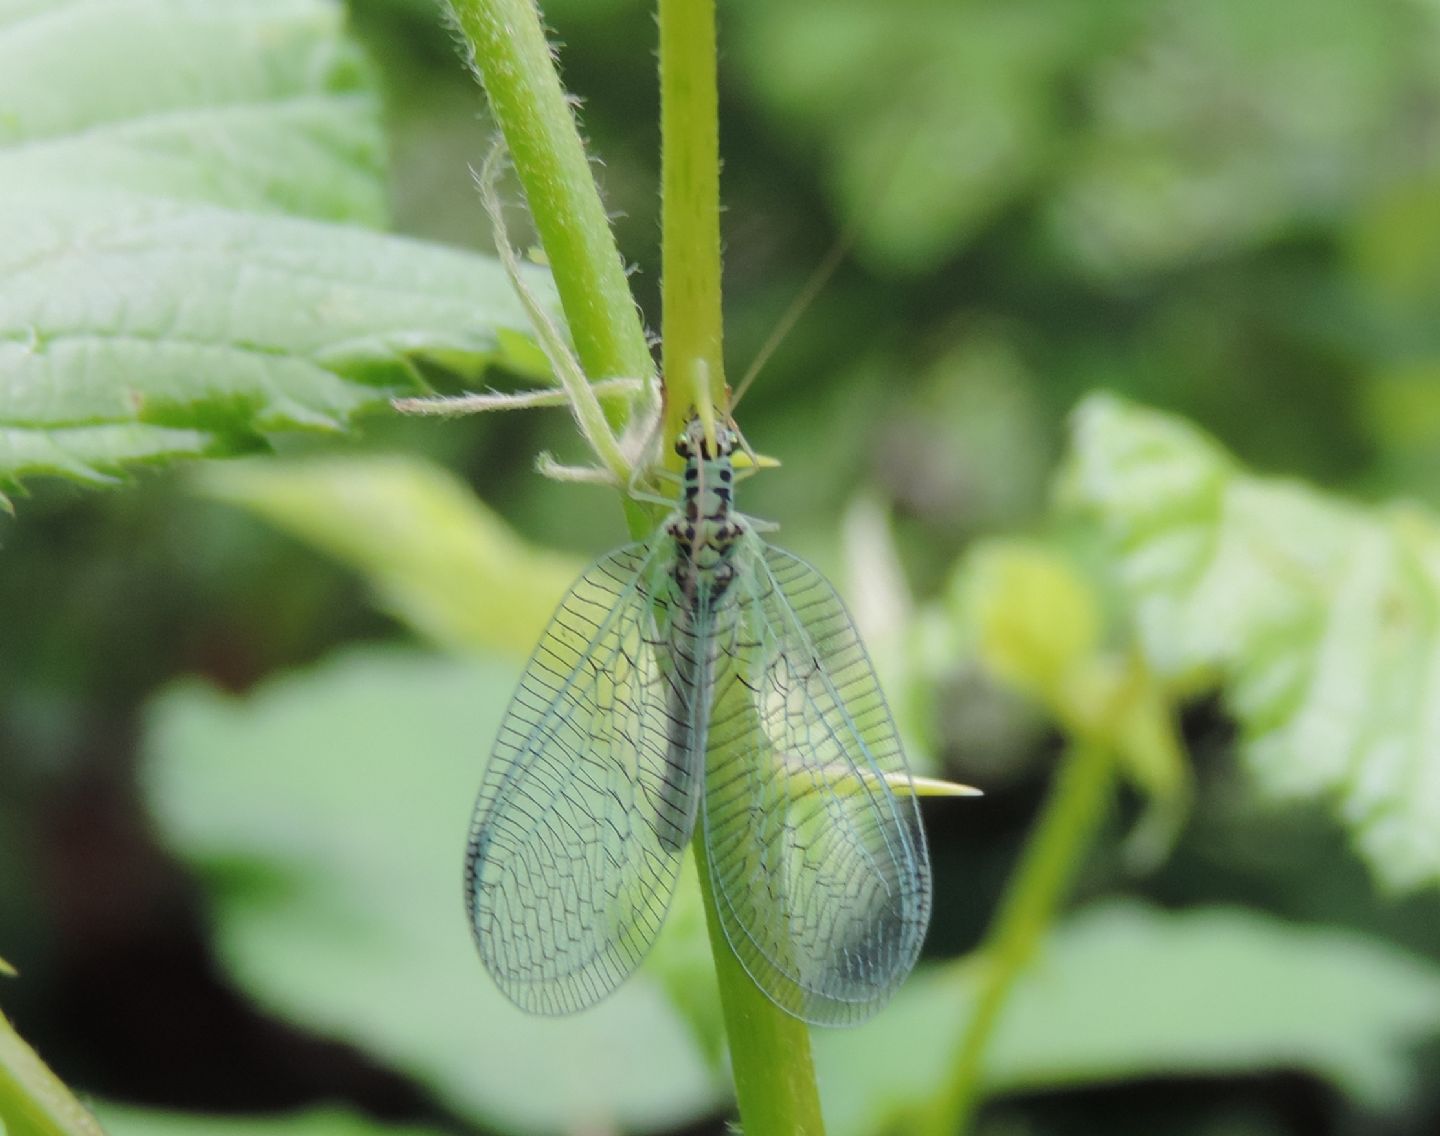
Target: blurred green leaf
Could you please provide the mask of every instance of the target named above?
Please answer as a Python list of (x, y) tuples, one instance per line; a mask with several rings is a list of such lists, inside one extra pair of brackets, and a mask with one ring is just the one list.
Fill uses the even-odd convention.
[[(991, 540), (974, 550), (957, 576), (962, 621), (975, 629), (979, 655), (993, 674), (1022, 691), (1070, 716), (1065, 690), (1077, 669), (1088, 665), (1101, 647), (1100, 609), (1087, 584), (1058, 555), (1039, 545), (1020, 541)], [(1090, 707), (1074, 707), (1088, 718)]]
[[(1416, 1084), (1407, 1050), (1436, 1035), (1440, 1012), (1440, 968), (1351, 931), (1291, 925), (1258, 913), (1216, 908), (1173, 914), (1130, 903), (1109, 903), (1084, 909), (1056, 932), (1037, 964), (1020, 980), (987, 1056), (988, 1086), (994, 1092), (1030, 1091), (1135, 1078), (1187, 1075), (1253, 1074), (1258, 1070), (1301, 1070), (1316, 1074), (1375, 1110), (1397, 1110)], [(816, 1033), (815, 1048), (831, 1136), (872, 1133), (935, 1093), (970, 1010), (978, 976), (963, 962), (921, 972), (903, 987), (888, 1012), (856, 1031)]]
[(530, 1017), (507, 1003), (490, 981), (473, 950), (459, 887), (464, 840), (485, 757), (518, 671), (490, 661), (462, 664), (394, 652), (355, 652), (310, 672), (274, 680), (243, 700), (191, 685), (171, 691), (152, 706), (143, 784), (164, 841), (210, 881), (218, 953), (238, 983), (270, 1011), (322, 1034), (348, 1042), (431, 1087), (452, 1109), (506, 1130), (541, 1133), (615, 1129), (654, 1130), (684, 1122), (720, 1104), (719, 1090), (689, 1036), (654, 983), (637, 977), (592, 1012), (563, 1019)]
[(994, 539), (979, 543), (958, 567), (952, 582), (953, 620), (976, 639), (975, 650), (982, 665), (995, 677), (1043, 706), (1068, 733), (1108, 746), (1120, 758), (1123, 771), (1149, 798), (1149, 809), (1129, 840), (1129, 854), (1138, 865), (1151, 865), (1169, 848), (1187, 812), (1191, 794), (1190, 775), (1164, 688), (1135, 651), (1107, 647), (1103, 634), (1101, 602), (1094, 587), (1061, 552), (1036, 541)]
[(1219, 682), (1244, 730), (1244, 754), (1264, 790), (1279, 797), (1328, 799), (1382, 882), (1399, 889), (1440, 882), (1440, 599), (1440, 529), (1430, 515), (1401, 506), (1369, 510), (1330, 498), (1299, 484), (1246, 475), (1219, 446), (1182, 421), (1097, 395), (1077, 412), (1074, 445), (1062, 489), (1071, 504), (1096, 518), (1110, 547), (1148, 664), (1165, 676), (1190, 676)]
[(387, 456), (290, 463), (246, 464), (208, 468), (199, 475), (201, 492), (249, 509), (360, 572), (370, 583), (381, 606), (427, 638), (444, 647), (492, 649), (522, 657), (529, 653), (561, 596), (581, 570), (567, 558), (526, 546), (459, 481), (443, 469), (416, 458)]
[(0, 1013), (0, 1136), (105, 1136), (94, 1119), (26, 1042), (18, 1036), (4, 1015)]
[(95, 1108), (104, 1124), (107, 1136), (259, 1136), (439, 1136), (436, 1129), (382, 1124), (339, 1109), (318, 1109), (286, 1116), (222, 1116), (157, 1111), (105, 1103)]
[[(923, 518), (942, 532), (987, 532), (1029, 521), (1043, 510), (1062, 435), (1053, 426), (1054, 409), (1041, 397), (1041, 381), (1025, 361), (1013, 327), (980, 318), (968, 320), (918, 376), (913, 394), (887, 408), (882, 473), (889, 492), (908, 514)], [(889, 361), (891, 371), (914, 366), (903, 357)]]
[(1347, 0), (1276, 0), (1259, 6), (1244, 0), (1212, 0), (1204, 5), (1141, 4), (1128, 34), (1094, 63), (1078, 86), (1087, 121), (1075, 134), (1071, 158), (1049, 204), (1053, 235), (1078, 263), (1098, 275), (1123, 276), (1203, 259), (1282, 234), (1300, 224), (1332, 220), (1387, 183), (1415, 170), (1413, 130), (1429, 117), (1440, 95), (1429, 47), (1437, 30), (1433, 16), (1406, 2), (1351, 3)]
[(820, 151), (841, 215), (854, 219), (859, 246), (873, 263), (913, 272), (940, 265), (1008, 212), (1038, 204), (1044, 239), (1069, 261), (1099, 278), (1122, 278), (1202, 261), (1279, 236), (1303, 225), (1332, 223), (1373, 194), (1426, 168), (1425, 131), (1440, 95), (1431, 53), (1437, 26), (1433, 12), (1406, 0), (1283, 0), (1259, 6), (1244, 0), (1212, 0), (1204, 5), (1056, 0), (972, 0), (964, 5), (902, 0), (882, 6), (826, 0), (775, 5), (757, 0), (745, 6), (736, 51), (748, 81), (792, 137)]
[(180, 0), (127, 0), (111, 5), (0, 0), (0, 476), (0, 486), (41, 473), (103, 483), (128, 465), (195, 455), (229, 455), (265, 447), (267, 434), (286, 430), (339, 431), (359, 412), (384, 407), (392, 394), (425, 390), (414, 362), (424, 359), (471, 377), (498, 360), (529, 367), (533, 358), (520, 344), (529, 324), (497, 262), (333, 222), (381, 221), (383, 184), (377, 106), (356, 48), (342, 36), (340, 7), (315, 0), (250, 0), (232, 5), (198, 5)]
[(1375, 462), (1381, 477), (1434, 506), (1440, 503), (1440, 318), (1440, 174), (1434, 170), (1373, 197), (1351, 226), (1338, 233), (1347, 255), (1348, 304), (1373, 320), (1384, 331), (1383, 351), (1371, 351), (1364, 360), (1366, 382), (1355, 385), (1362, 417), (1374, 440)]
[(1429, 311), (1424, 303), (1413, 303), (1413, 328), (1434, 344), (1405, 352), (1404, 359), (1378, 363), (1364, 384), (1356, 387), (1364, 403), (1360, 412), (1375, 441), (1375, 463), (1366, 483), (1378, 483), (1382, 491), (1399, 487), (1433, 509), (1440, 506), (1440, 334), (1440, 324), (1433, 309), (1439, 289), (1428, 294)]
[(777, 110), (793, 135), (815, 137), (831, 167), (831, 179), (846, 216), (856, 217), (857, 242), (874, 263), (913, 271), (935, 267), (1039, 177), (1061, 139), (1062, 108), (1051, 89), (1067, 61), (1083, 50), (1086, 26), (1097, 18), (1090, 6), (1049, 0), (951, 5), (900, 2), (882, 6), (814, 0), (810, 3), (754, 4), (746, 10), (735, 50), (757, 92)]
[(380, 226), (385, 222), (383, 138), (377, 96), (362, 54), (344, 34), (345, 9), (331, 0), (239, 0), (209, 4), (172, 0), (115, 0), (101, 5), (75, 0), (0, 0), (0, 187), (61, 186), (133, 191), (239, 208)]
[(1431, 170), (1427, 175), (1391, 187), (1369, 199), (1349, 227), (1341, 232), (1349, 267), (1357, 284), (1383, 301), (1405, 307), (1415, 305), (1418, 314), (1434, 315), (1436, 293), (1440, 288), (1440, 171)]

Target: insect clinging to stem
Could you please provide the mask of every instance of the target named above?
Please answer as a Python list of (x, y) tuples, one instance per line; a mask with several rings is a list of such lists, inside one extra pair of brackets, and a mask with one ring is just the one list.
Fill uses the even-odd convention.
[[(674, 445), (683, 467), (674, 508), (648, 539), (621, 547), (591, 564), (563, 598), (530, 659), (502, 720), (475, 806), (465, 860), (465, 898), (479, 954), (504, 994), (523, 1009), (551, 1015), (585, 1009), (611, 992), (636, 968), (658, 936), (692, 838), (702, 846), (719, 923), (731, 949), (760, 989), (781, 1009), (809, 1023), (844, 1026), (866, 1020), (887, 1002), (918, 957), (931, 911), (931, 871), (914, 786), (889, 709), (856, 628), (835, 590), (812, 566), (765, 541), (759, 525), (734, 509), (735, 483), (756, 464), (736, 468), (743, 442), (729, 414), (708, 413), (702, 394)], [(602, 429), (585, 378), (542, 312), (536, 327), (584, 432)], [(479, 184), (497, 227), (497, 245), (533, 318), (539, 310), (514, 267), (488, 162)], [(594, 474), (622, 483), (623, 457)]]
[(867, 1018), (886, 1001), (916, 960), (928, 921), (932, 891), (924, 836), (900, 744), (876, 677), (846, 610), (831, 586), (808, 564), (766, 543), (732, 506), (734, 429), (724, 424), (712, 450), (697, 416), (676, 443), (686, 463), (679, 507), (650, 540), (626, 546), (595, 562), (565, 597), (531, 658), (503, 721), (476, 805), (466, 864), (466, 893), (480, 955), (505, 994), (526, 1010), (552, 1014), (585, 1008), (609, 992), (635, 968), (659, 932), (687, 843), (698, 828), (705, 843), (719, 918), (731, 947), (756, 983), (779, 1007), (811, 1023), (848, 1024)]

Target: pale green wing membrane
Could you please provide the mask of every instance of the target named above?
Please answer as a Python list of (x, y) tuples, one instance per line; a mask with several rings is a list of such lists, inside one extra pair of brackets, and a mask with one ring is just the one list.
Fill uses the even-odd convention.
[(928, 924), (931, 896), (928, 858), (915, 797), (893, 793), (886, 775), (904, 785), (909, 773), (889, 710), (855, 627), (834, 589), (808, 564), (747, 534), (735, 552), (737, 572), (729, 597), (734, 617), (714, 621), (715, 695), (709, 727), (703, 819), (717, 908), (728, 941), (752, 978), (779, 1007), (813, 1024), (848, 1025), (867, 1019), (883, 1006), (914, 964)]
[(567, 1013), (597, 1002), (632, 972), (654, 941), (672, 896), (683, 851), (693, 827), (700, 779), (693, 735), (695, 692), (678, 679), (671, 661), (676, 633), (666, 540), (661, 536), (651, 543), (627, 546), (600, 560), (579, 579), (561, 604), (533, 654), (503, 720), (476, 804), (466, 865), (466, 896), (479, 953), (503, 992), (524, 1010), (547, 1014)]

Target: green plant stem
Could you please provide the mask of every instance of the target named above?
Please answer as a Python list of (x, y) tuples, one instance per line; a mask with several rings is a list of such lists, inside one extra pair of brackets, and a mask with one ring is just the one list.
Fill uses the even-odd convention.
[(760, 991), (732, 951), (720, 926), (701, 834), (693, 842), (726, 1030), (742, 1131), (748, 1136), (823, 1136), (824, 1128), (812, 1059), (808, 1026), (775, 1007)]
[[(552, 272), (577, 356), (591, 380), (619, 377), (644, 378), (653, 374), (653, 361), (609, 222), (533, 0), (451, 0), (452, 18), (471, 50), (471, 64), (486, 91), (491, 112), (502, 132)], [(612, 426), (623, 425), (629, 411), (620, 399), (605, 405)]]
[(718, 109), (714, 0), (659, 0), (659, 42), (662, 155), (662, 234), (663, 372), (666, 391), (666, 437), (677, 437), (694, 408), (723, 407), (724, 380), (722, 346)]
[[(705, 413), (723, 404), (718, 114), (714, 0), (659, 0), (659, 44), (662, 142), (663, 348), (667, 435), (677, 435), (694, 407)], [(732, 951), (719, 922), (702, 833), (692, 843), (701, 882), (742, 1127), (748, 1136), (821, 1136), (823, 1129), (807, 1026), (779, 1009), (762, 994)]]
[(955, 1066), (920, 1129), (929, 1136), (953, 1136), (966, 1130), (981, 1098), (984, 1053), (1015, 980), (1030, 961), (1051, 924), (1076, 867), (1094, 837), (1115, 774), (1115, 749), (1091, 740), (1073, 740), (981, 951), (982, 979), (974, 1010), (958, 1048)]
[[(652, 365), (643, 332), (579, 135), (556, 73), (533, 0), (451, 0), (454, 21), (472, 50), (472, 61), (505, 139), (550, 263), (578, 357), (590, 379), (649, 375)], [(721, 325), (716, 60), (713, 0), (661, 0), (659, 9), (662, 141), (664, 375), (667, 386), (667, 435), (676, 435), (693, 408), (722, 407), (724, 386)], [(717, 918), (702, 839), (695, 842), (742, 1123), (750, 1136), (821, 1136), (823, 1131), (806, 1026), (765, 999), (731, 951)], [(626, 510), (633, 535), (649, 535), (650, 520), (642, 509)]]
[(13, 1030), (4, 1016), (0, 1014), (0, 1128), (13, 1136), (105, 1136), (97, 1122), (35, 1053)]

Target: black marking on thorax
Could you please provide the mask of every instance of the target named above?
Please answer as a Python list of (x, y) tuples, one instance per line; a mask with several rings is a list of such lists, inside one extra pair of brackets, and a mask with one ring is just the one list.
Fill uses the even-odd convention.
[(742, 521), (732, 513), (733, 469), (730, 456), (737, 442), (733, 429), (722, 426), (718, 431), (713, 455), (698, 418), (692, 419), (676, 444), (676, 450), (685, 460), (680, 509), (667, 525), (667, 532), (675, 542), (674, 580), (693, 611), (704, 583), (708, 581), (709, 602), (712, 606), (725, 594), (735, 574), (730, 557), (744, 529)]

